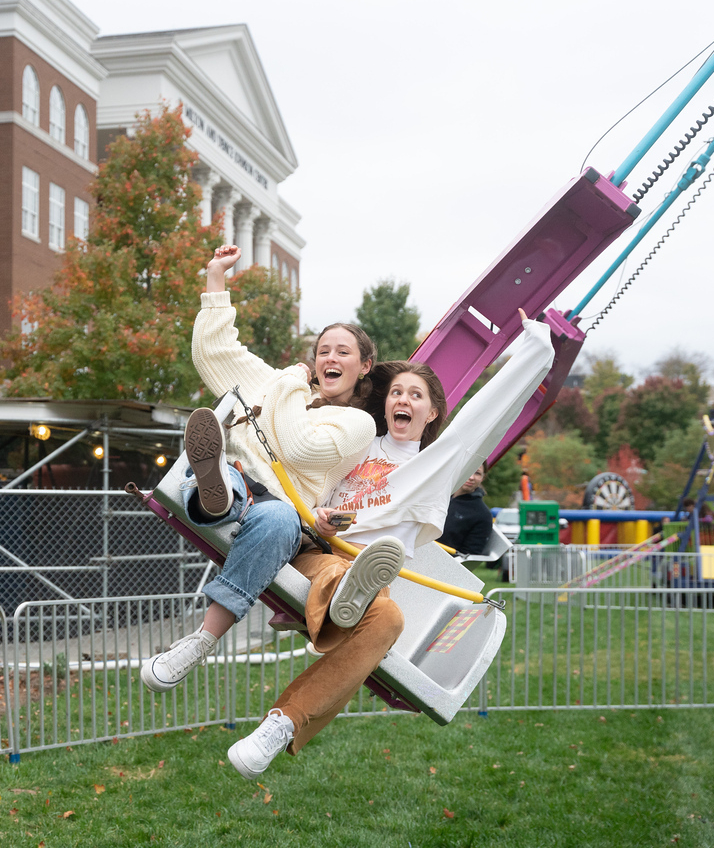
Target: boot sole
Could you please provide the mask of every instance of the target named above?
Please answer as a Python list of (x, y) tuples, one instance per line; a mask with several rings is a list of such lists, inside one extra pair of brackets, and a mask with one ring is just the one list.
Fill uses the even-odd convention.
[(361, 552), (347, 572), (334, 596), (330, 605), (330, 618), (337, 626), (348, 628), (355, 626), (362, 618), (368, 606), (380, 590), (390, 584), (398, 574), (404, 562), (404, 546), (399, 540), (389, 537), (385, 538), (371, 544)]
[(197, 481), (199, 502), (202, 510), (210, 516), (220, 517), (226, 514), (231, 507), (232, 501), (230, 497), (231, 491), (221, 472), (221, 456), (225, 448), (225, 443), (222, 428), (211, 409), (198, 409), (193, 412), (188, 421), (185, 433), (186, 454)]

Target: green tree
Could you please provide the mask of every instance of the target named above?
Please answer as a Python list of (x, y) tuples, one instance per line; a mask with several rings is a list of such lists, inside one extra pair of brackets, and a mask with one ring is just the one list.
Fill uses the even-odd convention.
[(696, 397), (682, 381), (650, 376), (641, 385), (629, 390), (621, 405), (617, 423), (609, 437), (609, 454), (615, 453), (623, 443), (628, 443), (649, 467), (658, 448), (670, 432), (674, 431), (682, 435), (696, 415), (700, 405)]
[[(661, 443), (657, 445), (648, 472), (639, 484), (638, 488), (651, 502), (653, 508), (662, 509), (674, 509), (684, 489), (703, 442), (704, 431), (700, 421), (694, 420), (683, 430), (674, 430), (666, 434)], [(695, 486), (701, 486), (701, 478), (696, 478)]]
[(514, 450), (510, 450), (488, 471), (484, 485), (487, 494), (485, 500), (489, 507), (509, 507), (518, 489), (522, 470)]
[(589, 481), (599, 470), (593, 446), (586, 444), (579, 435), (572, 433), (547, 437), (540, 431), (533, 436), (528, 437), (526, 454), (522, 459), (522, 464), (528, 471), (538, 498), (556, 500), (564, 507), (576, 507), (581, 504), (583, 491)]
[(603, 464), (610, 453), (615, 453), (622, 444), (626, 443), (626, 439), (620, 441), (611, 439), (611, 435), (618, 422), (621, 408), (626, 398), (626, 392), (623, 386), (616, 386), (604, 390), (600, 396), (595, 400), (593, 412), (596, 420), (596, 431), (593, 441), (593, 445), (598, 456)]
[[(133, 399), (189, 404), (200, 384), (191, 357), (192, 328), (204, 286), (203, 272), (212, 252), (222, 241), (219, 218), (207, 227), (201, 226), (200, 209), (201, 190), (190, 175), (197, 156), (184, 144), (191, 133), (181, 120), (181, 109), (163, 108), (158, 116), (141, 115), (134, 136), (122, 136), (112, 143), (90, 190), (95, 202), (86, 243), (71, 238), (52, 286), (15, 300), (14, 315), (36, 327), (29, 334), (13, 330), (0, 345), (0, 356), (11, 363), (0, 373), (6, 395), (62, 398)], [(240, 302), (238, 324), (242, 340), (277, 365), (292, 342), (295, 298), (270, 272), (253, 269), (234, 279), (234, 301)]]
[(276, 271), (253, 265), (226, 282), (226, 287), (231, 293), (231, 300), (237, 309), (237, 324), (242, 342), (248, 346), (252, 352), (272, 366), (281, 367), (302, 356), (302, 339), (294, 333), (294, 329), (297, 317), (296, 310), (298, 299), (291, 291), (288, 283), (282, 280)]
[(700, 406), (706, 406), (712, 387), (705, 381), (705, 373), (711, 369), (711, 361), (705, 354), (696, 354), (690, 355), (685, 353), (678, 348), (674, 348), (667, 356), (655, 363), (654, 373), (671, 380), (681, 380), (695, 398)]
[(393, 279), (383, 279), (370, 289), (364, 292), (362, 303), (356, 311), (357, 323), (376, 342), (379, 360), (408, 359), (418, 346), (417, 335), (420, 317), (416, 307), (406, 305), (411, 290), (408, 283), (396, 284)]
[(582, 392), (584, 401), (589, 410), (594, 411), (600, 397), (607, 391), (629, 388), (634, 383), (634, 378), (624, 373), (614, 354), (610, 353), (598, 358), (592, 355), (586, 355), (586, 360), (589, 373), (585, 379)]
[(586, 443), (592, 444), (597, 436), (597, 420), (595, 415), (586, 405), (581, 390), (577, 388), (563, 387), (558, 394), (557, 401), (545, 415), (542, 422), (553, 436), (559, 433), (578, 432)]

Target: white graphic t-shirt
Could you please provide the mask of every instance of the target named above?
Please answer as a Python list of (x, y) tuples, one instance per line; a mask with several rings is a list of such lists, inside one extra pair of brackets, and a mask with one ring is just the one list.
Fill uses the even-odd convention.
[(549, 327), (532, 320), (525, 320), (523, 342), (518, 350), (497, 374), (468, 402), (442, 434), (423, 451), (419, 451), (420, 443), (396, 441), (390, 434), (376, 437), (352, 471), (338, 483), (329, 498), (321, 505), (357, 513), (356, 522), (340, 536), (353, 543), (367, 544), (384, 535), (394, 535), (404, 541), (408, 556), (413, 556), (414, 548), (439, 538), (442, 532), (450, 497), (478, 468), (497, 446), (550, 369), (554, 356)]

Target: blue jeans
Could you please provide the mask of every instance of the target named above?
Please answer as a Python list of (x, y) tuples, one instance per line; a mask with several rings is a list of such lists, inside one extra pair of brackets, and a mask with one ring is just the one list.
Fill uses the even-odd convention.
[(251, 505), (244, 513), (247, 496), (245, 483), (240, 473), (233, 466), (229, 466), (234, 496), (233, 505), (226, 515), (216, 520), (199, 519), (191, 501), (197, 497), (197, 490), (189, 485), (194, 478), (190, 468), (187, 477), (188, 486), (184, 486), (184, 503), (188, 521), (196, 526), (218, 526), (236, 522), (243, 515), (238, 534), (234, 539), (227, 555), (223, 569), (215, 578), (205, 585), (203, 591), (208, 597), (233, 613), (239, 622), (272, 582), (282, 567), (296, 556), (301, 544), (302, 534), (299, 516), (293, 507), (280, 500), (271, 500)]

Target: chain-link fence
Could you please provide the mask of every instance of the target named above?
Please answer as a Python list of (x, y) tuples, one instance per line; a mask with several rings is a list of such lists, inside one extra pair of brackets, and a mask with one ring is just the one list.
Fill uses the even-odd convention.
[(196, 592), (214, 570), (214, 566), (173, 530), (123, 492), (73, 492), (46, 490), (0, 491), (0, 604), (10, 617), (21, 602), (50, 600)]

